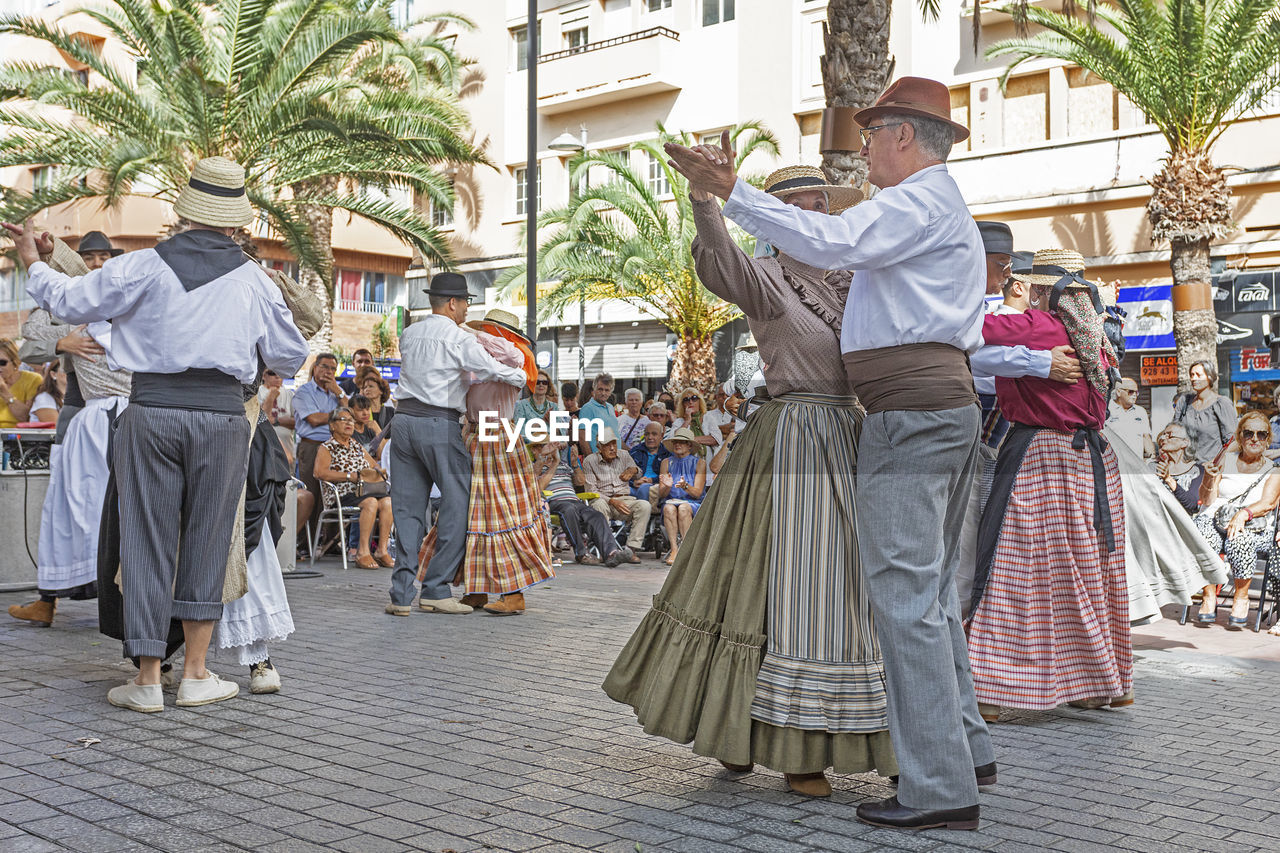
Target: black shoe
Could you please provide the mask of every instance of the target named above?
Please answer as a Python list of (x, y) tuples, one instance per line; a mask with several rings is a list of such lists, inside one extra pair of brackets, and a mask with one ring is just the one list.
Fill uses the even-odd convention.
[[(987, 787), (997, 785), (997, 765), (995, 761), (975, 768), (975, 774), (978, 787)], [(892, 784), (898, 785), (899, 775), (888, 776), (888, 778)]]
[(934, 810), (918, 810), (901, 805), (896, 796), (883, 800), (864, 803), (857, 806), (856, 815), (859, 821), (873, 826), (906, 829), (918, 829), (941, 828), (957, 830), (976, 830), (979, 826), (980, 807), (976, 804), (965, 808)]

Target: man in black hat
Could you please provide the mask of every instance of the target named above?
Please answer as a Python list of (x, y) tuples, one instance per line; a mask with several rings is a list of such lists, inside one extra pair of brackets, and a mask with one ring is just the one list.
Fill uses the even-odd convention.
[(977, 221), (985, 252), (987, 272), (986, 287), (986, 296), (1000, 296), (1003, 288), (1011, 273), (1011, 263), (1013, 251), (1013, 241), (1010, 227), (1003, 222), (991, 221)]
[(501, 364), (486, 352), (474, 335), (462, 328), (471, 299), (464, 277), (453, 272), (434, 275), (427, 290), (432, 314), (406, 328), (400, 340), (401, 370), (395, 398), (397, 414), (391, 425), (391, 496), (397, 532), (396, 561), (386, 614), (408, 617), (415, 594), (418, 552), (427, 528), (427, 515), (432, 486), (441, 492), (436, 547), (423, 579), (419, 604), (423, 611), (451, 614), (469, 613), (473, 609), (454, 598), (449, 585), (464, 557), (471, 482), (471, 457), (463, 440), (459, 418), (466, 410), (466, 393), (472, 381), (500, 381), (520, 387), (527, 381), (523, 370)]
[[(70, 421), (85, 406), (85, 398), (79, 384), (73, 356), (96, 360), (106, 352), (87, 332), (85, 326), (70, 326), (41, 309), (34, 309), (22, 326), (23, 344), (19, 351), (20, 360), (29, 364), (43, 364), (60, 358), (68, 382), (58, 419), (55, 440), (61, 443)], [(123, 254), (124, 250), (114, 246), (102, 231), (90, 231), (81, 238), (75, 250), (45, 231), (37, 241), (37, 248), (41, 256), (55, 268), (70, 275), (82, 275), (100, 268), (111, 258)], [(21, 229), (9, 228), (15, 238)], [(81, 263), (75, 262), (78, 254)]]

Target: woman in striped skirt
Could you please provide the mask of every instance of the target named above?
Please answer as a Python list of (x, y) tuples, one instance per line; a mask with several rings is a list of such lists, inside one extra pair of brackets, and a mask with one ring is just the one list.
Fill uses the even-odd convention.
[(982, 715), (993, 722), (1003, 707), (1043, 710), (1065, 703), (1091, 708), (1132, 704), (1132, 659), (1124, 553), (1124, 505), (1115, 453), (1101, 434), (1117, 358), (1104, 334), (1097, 288), (1083, 278), (1084, 264), (1079, 252), (1055, 249), (1038, 251), (1033, 259), (1031, 308), (1027, 313), (984, 317), (984, 341), (988, 346), (1021, 344), (1036, 350), (1071, 344), (1086, 377), (1069, 386), (1041, 378), (995, 379), (1000, 408), (1011, 424), (997, 460), (994, 485), (980, 524), (972, 609), (968, 630), (970, 664)]
[[(698, 276), (710, 291), (741, 306), (758, 343), (772, 400), (752, 412), (731, 454), (694, 518), (660, 594), (615, 663), (603, 686), (609, 697), (632, 707), (646, 732), (693, 745), (693, 752), (719, 760), (730, 772), (747, 772), (757, 763), (783, 773), (791, 790), (810, 796), (829, 796), (831, 788), (824, 771), (897, 773), (889, 738), (883, 669), (858, 558), (854, 508), (856, 441), (862, 415), (849, 391), (840, 356), (839, 329), (850, 274), (817, 270), (784, 255), (748, 258), (731, 239), (713, 198), (694, 192), (693, 210), (698, 233), (692, 249)], [(819, 169), (794, 166), (771, 175), (767, 183), (780, 198), (810, 210), (844, 209), (861, 198), (851, 187), (828, 187)]]

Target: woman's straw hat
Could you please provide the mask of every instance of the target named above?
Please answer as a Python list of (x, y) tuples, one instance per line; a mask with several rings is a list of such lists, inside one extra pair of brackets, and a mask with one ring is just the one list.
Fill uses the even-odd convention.
[(174, 206), (175, 212), (181, 217), (194, 223), (217, 227), (241, 227), (253, 222), (253, 213), (245, 191), (245, 171), (242, 166), (226, 158), (218, 156), (201, 160), (195, 166), (187, 186), (183, 188)]
[[(1035, 251), (1030, 272), (1018, 273), (1017, 278), (1029, 284), (1050, 287), (1056, 285), (1063, 276), (1063, 272), (1059, 272), (1053, 268), (1059, 269), (1068, 274), (1078, 274), (1081, 280), (1086, 268), (1083, 257), (1078, 251), (1062, 249), (1043, 249)], [(1073, 280), (1066, 285), (1066, 289), (1088, 289), (1088, 285), (1078, 280)]]
[(523, 340), (528, 341), (527, 335), (519, 328), (520, 319), (513, 313), (499, 308), (493, 308), (488, 311), (482, 320), (469, 321), (466, 325), (477, 330), (483, 331), (485, 325), (490, 324), (500, 327), (519, 336)]
[(675, 453), (673, 443), (677, 441), (684, 441), (689, 443), (691, 451), (695, 449), (695, 435), (691, 429), (687, 427), (680, 427), (674, 431), (672, 435), (663, 441), (663, 444), (669, 452)]
[(831, 185), (820, 168), (811, 166), (797, 165), (782, 168), (770, 174), (766, 179), (764, 185), (765, 191), (784, 201), (787, 196), (798, 192), (821, 191), (826, 193), (828, 198), (828, 212), (837, 213), (852, 207), (863, 199), (863, 194), (854, 187)]

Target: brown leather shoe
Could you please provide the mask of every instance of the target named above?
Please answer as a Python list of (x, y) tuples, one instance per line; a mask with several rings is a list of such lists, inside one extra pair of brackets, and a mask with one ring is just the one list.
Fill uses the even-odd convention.
[(484, 607), (488, 601), (488, 594), (468, 594), (463, 596), (460, 602), (475, 609), (480, 609)]
[(484, 605), (483, 609), (488, 613), (501, 616), (522, 614), (525, 609), (524, 597), (522, 593), (512, 593), (514, 594), (503, 595), (498, 601)]
[(794, 792), (806, 796), (818, 798), (830, 797), (832, 791), (831, 786), (823, 772), (804, 774), (784, 774), (787, 785)]
[(395, 564), (395, 560), (389, 553), (385, 554), (375, 555), (376, 562), (382, 566), (388, 568), (393, 568)]
[(43, 600), (37, 600), (25, 605), (11, 605), (8, 609), (9, 614), (16, 619), (29, 621), (45, 627), (49, 627), (56, 611), (56, 602), (47, 602)]

